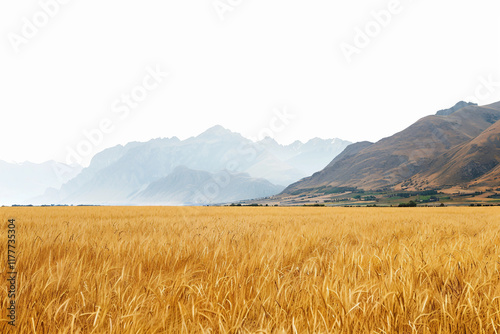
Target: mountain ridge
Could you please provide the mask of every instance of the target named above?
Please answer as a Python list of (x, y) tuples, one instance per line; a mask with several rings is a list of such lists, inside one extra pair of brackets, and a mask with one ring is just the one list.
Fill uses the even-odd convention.
[[(452, 175), (463, 175), (450, 184), (444, 184), (449, 180), (442, 176), (429, 180), (428, 170), (437, 169), (443, 156), (460, 154), (454, 157), (456, 161), (464, 160), (464, 152), (460, 151), (460, 147), (466, 147), (467, 143), (472, 142), (491, 126), (494, 131), (500, 131), (500, 126), (494, 126), (500, 119), (500, 102), (484, 106), (468, 105), (445, 116), (439, 115), (433, 115), (424, 117), (400, 132), (374, 143), (352, 144), (321, 171), (295, 183), (286, 188), (282, 194), (299, 193), (301, 189), (305, 192), (311, 189), (328, 186), (335, 187), (354, 187), (367, 190), (395, 189), (404, 190), (437, 188), (445, 186), (467, 186), (468, 181), (464, 175), (455, 170)], [(481, 165), (485, 168), (478, 173), (481, 175), (493, 169), (498, 162), (491, 161), (490, 165)], [(354, 151), (352, 155), (345, 155), (350, 151)]]
[[(158, 138), (145, 142), (132, 142), (125, 145), (119, 145), (100, 152), (93, 157), (89, 166), (76, 177), (61, 187), (59, 191), (50, 188), (44, 196), (38, 197), (34, 202), (46, 204), (48, 201), (59, 204), (134, 204), (133, 200), (150, 185), (167, 177), (179, 166), (184, 166), (190, 170), (204, 172), (204, 177), (216, 175), (222, 171), (228, 171), (235, 176), (235, 181), (245, 185), (246, 189), (270, 195), (275, 191), (279, 192), (287, 185), (308, 175), (311, 170), (315, 171), (323, 167), (350, 143), (339, 139), (313, 139), (305, 143), (297, 142), (287, 145), (280, 145), (274, 140), (266, 139), (255, 143), (239, 134), (219, 126), (214, 126), (196, 136), (181, 140), (176, 137), (168, 138)], [(187, 178), (189, 185), (197, 182), (192, 172), (193, 180)], [(243, 172), (249, 175), (245, 179)], [(268, 180), (269, 184), (260, 180)]]
[(222, 171), (218, 173), (211, 173), (203, 171), (198, 171), (190, 169), (184, 166), (177, 166), (171, 174), (148, 185), (147, 188), (139, 192), (132, 197), (133, 202), (148, 205), (162, 204), (177, 205), (201, 205), (223, 203), (235, 201), (266, 197), (277, 194), (285, 188), (281, 186), (276, 186), (264, 179), (256, 179), (252, 178), (246, 173), (238, 173), (234, 174), (226, 171)]

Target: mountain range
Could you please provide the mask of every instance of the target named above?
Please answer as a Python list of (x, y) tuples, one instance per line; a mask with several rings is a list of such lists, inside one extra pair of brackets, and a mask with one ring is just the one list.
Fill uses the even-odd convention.
[(244, 198), (250, 199), (265, 197), (276, 194), (282, 191), (284, 187), (275, 185), (264, 179), (251, 178), (248, 173), (232, 173), (225, 171), (214, 173), (192, 170), (184, 166), (179, 166), (174, 169), (174, 171), (165, 177), (148, 185), (148, 187), (131, 198), (135, 204), (148, 205), (197, 205), (211, 203), (221, 203), (236, 202)]
[(271, 197), (276, 198), (306, 194), (320, 194), (322, 189), (331, 193), (334, 189), (356, 189), (366, 191), (415, 191), (470, 189), (497, 189), (500, 185), (500, 102), (482, 106), (465, 102), (460, 102), (451, 108), (439, 111), (434, 115), (422, 118), (407, 128), (375, 143), (365, 141), (353, 144), (339, 139), (312, 139), (305, 143), (297, 141), (289, 145), (281, 145), (269, 137), (254, 142), (220, 126), (214, 126), (197, 136), (182, 140), (175, 137), (154, 139), (147, 142), (134, 142), (109, 148), (95, 155), (88, 167), (70, 166), (51, 161), (43, 164), (12, 164), (0, 161), (0, 204), (49, 204), (136, 205), (195, 205), (216, 204)]
[[(170, 205), (193, 204), (210, 204), (269, 196), (279, 193), (286, 186), (326, 166), (331, 159), (341, 152), (351, 143), (338, 139), (322, 139), (316, 138), (304, 143), (297, 141), (289, 145), (281, 145), (269, 137), (256, 143), (236, 133), (219, 126), (215, 126), (197, 136), (182, 140), (175, 137), (171, 138), (154, 139), (147, 142), (133, 142), (123, 146), (119, 145), (105, 150), (95, 155), (88, 167), (83, 169), (78, 175), (58, 188), (54, 187), (49, 189), (41, 196), (30, 198), (28, 202), (32, 204), (69, 204), (118, 205), (158, 204)], [(223, 175), (230, 180), (228, 185), (218, 179)]]
[(366, 190), (399, 190), (408, 191), (437, 189), (483, 187), (499, 187), (500, 180), (500, 102), (484, 106), (479, 106), (469, 103), (461, 102), (449, 109), (440, 111), (435, 115), (424, 117), (402, 131), (375, 143), (367, 142), (356, 143), (349, 146), (322, 170), (287, 187), (282, 194), (292, 194), (307, 193), (322, 187), (348, 187)]

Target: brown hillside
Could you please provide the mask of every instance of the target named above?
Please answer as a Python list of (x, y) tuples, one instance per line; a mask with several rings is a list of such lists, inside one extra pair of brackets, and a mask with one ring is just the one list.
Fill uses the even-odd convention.
[[(353, 144), (347, 148), (345, 152), (332, 161), (325, 169), (288, 187), (283, 193), (287, 193), (325, 186), (333, 186), (356, 187), (367, 190), (390, 188), (403, 185), (414, 176), (419, 175), (414, 181), (412, 186), (418, 188), (427, 188), (427, 181), (444, 179), (435, 171), (431, 175), (427, 175), (430, 170), (439, 166), (436, 160), (465, 148), (466, 144), (474, 145), (473, 140), (486, 141), (480, 135), (500, 119), (500, 102), (486, 106), (468, 106), (459, 110), (448, 116), (428, 116), (421, 119), (406, 129), (390, 137), (385, 138), (374, 144), (364, 143)], [(485, 152), (484, 156), (488, 155), (489, 146), (481, 149), (482, 143), (476, 142), (476, 150)], [(456, 180), (450, 179), (449, 182), (454, 183), (463, 178), (458, 175)], [(473, 163), (474, 159), (471, 155), (469, 168), (474, 168)], [(494, 161), (485, 158), (481, 161)], [(488, 165), (489, 170), (495, 166)], [(467, 165), (463, 171), (466, 175)], [(477, 175), (473, 170), (472, 174)]]
[(465, 144), (459, 146), (441, 157), (438, 157), (429, 169), (415, 176), (415, 180), (424, 181), (428, 181), (433, 187), (442, 188), (455, 185), (466, 185), (489, 186), (500, 185), (500, 170), (499, 166), (500, 160), (500, 121), (498, 121), (472, 140)]

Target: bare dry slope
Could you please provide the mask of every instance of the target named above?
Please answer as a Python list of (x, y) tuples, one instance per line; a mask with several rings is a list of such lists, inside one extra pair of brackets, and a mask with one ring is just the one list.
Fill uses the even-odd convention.
[(491, 186), (500, 185), (499, 176), (500, 178), (500, 121), (498, 121), (472, 140), (452, 150), (448, 153), (440, 157), (436, 158), (431, 167), (426, 171), (415, 176), (414, 180), (419, 179), (419, 182), (425, 181), (434, 186), (440, 188), (456, 185), (466, 185)]
[[(443, 185), (443, 181), (453, 183), (462, 182), (467, 174), (467, 168), (471, 169), (470, 174), (474, 178), (487, 172), (495, 166), (492, 159), (487, 158), (492, 147), (484, 145), (490, 141), (487, 129), (491, 128), (492, 133), (498, 133), (498, 127), (492, 127), (500, 118), (500, 102), (486, 106), (468, 106), (446, 116), (428, 116), (421, 119), (406, 129), (390, 137), (385, 138), (374, 144), (364, 142), (351, 145), (323, 170), (290, 186), (283, 192), (284, 194), (326, 186), (341, 187), (356, 187), (367, 190), (401, 187), (401, 186), (422, 189), (430, 187), (430, 181), (434, 180), (433, 186)], [(468, 164), (461, 167), (457, 165), (455, 169), (449, 169), (450, 178), (443, 178), (439, 171), (444, 171), (444, 162), (453, 164), (448, 155), (457, 154), (455, 162), (462, 162), (465, 150), (476, 150), (479, 155), (470, 157)], [(474, 162), (481, 157), (479, 161), (481, 172), (475, 172)], [(457, 171), (463, 167), (461, 174)], [(434, 177), (429, 181), (430, 174)], [(414, 180), (411, 178), (418, 175)]]

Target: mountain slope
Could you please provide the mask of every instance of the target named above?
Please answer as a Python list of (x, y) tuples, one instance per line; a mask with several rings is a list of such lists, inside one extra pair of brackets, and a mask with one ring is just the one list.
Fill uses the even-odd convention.
[[(445, 155), (472, 141), (500, 119), (500, 103), (480, 107), (471, 105), (445, 116), (428, 116), (421, 119), (406, 129), (390, 137), (385, 138), (374, 144), (353, 144), (345, 151), (354, 150), (354, 154), (347, 156), (340, 155), (329, 164), (326, 168), (310, 177), (289, 186), (284, 192), (288, 194), (292, 192), (323, 186), (340, 186), (357, 187), (363, 189), (376, 189), (393, 188), (400, 184), (403, 188), (409, 185), (404, 183), (419, 173), (423, 176), (436, 164), (436, 160)], [(423, 188), (430, 187), (425, 178), (420, 177), (417, 182), (410, 181), (413, 188)], [(434, 186), (442, 185), (443, 178), (438, 177), (439, 181)]]
[(436, 158), (427, 171), (417, 174), (413, 179), (417, 182), (425, 182), (435, 187), (444, 187), (456, 185), (465, 185), (469, 184), (479, 186), (490, 186), (499, 185), (498, 177), (500, 176), (498, 169), (500, 162), (500, 121), (497, 121), (475, 138), (467, 143), (457, 147), (440, 157)]
[(460, 101), (454, 106), (452, 108), (446, 109), (441, 110), (436, 113), (436, 115), (441, 116), (446, 116), (451, 114), (459, 110), (468, 106), (477, 106), (477, 104), (469, 102)]
[(342, 152), (351, 142), (345, 141), (337, 138), (333, 139), (326, 139), (314, 138), (305, 143), (297, 141), (289, 145), (281, 145), (269, 137), (264, 139), (257, 144), (276, 157), (304, 173), (305, 174), (301, 176), (310, 175), (325, 167), (331, 160)]
[(259, 198), (274, 195), (282, 191), (284, 187), (272, 185), (269, 181), (262, 179), (255, 179), (246, 174), (239, 173), (235, 174), (226, 172), (212, 173), (201, 171), (195, 171), (183, 166), (179, 166), (168, 176), (150, 184), (147, 188), (133, 197), (133, 202), (136, 203), (153, 205), (180, 205), (184, 204), (197, 205), (224, 203), (246, 199)]

